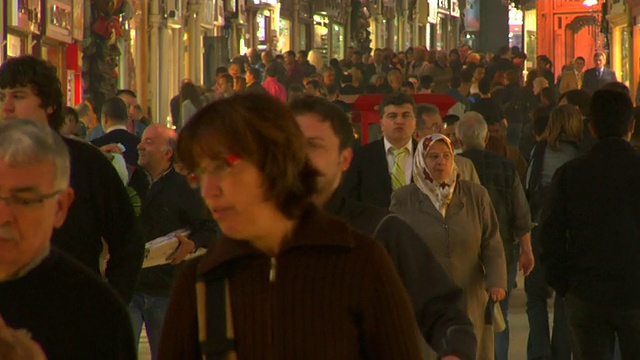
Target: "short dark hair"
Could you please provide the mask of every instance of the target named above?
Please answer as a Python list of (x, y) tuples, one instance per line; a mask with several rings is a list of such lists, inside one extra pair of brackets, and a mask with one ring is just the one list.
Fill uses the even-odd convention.
[(497, 56), (503, 56), (508, 54), (511, 50), (512, 49), (508, 46), (501, 46), (498, 50), (497, 52)]
[(345, 73), (344, 75), (343, 73), (340, 79), (340, 82), (343, 84), (348, 84), (352, 82), (353, 80), (353, 76), (349, 73)]
[(234, 84), (234, 80), (233, 76), (228, 73), (224, 74), (221, 74), (220, 77), (222, 79), (224, 79), (227, 84)]
[(419, 77), (419, 83), (421, 88), (424, 89), (431, 88), (432, 84), (433, 84), (434, 80), (431, 76), (427, 75), (423, 75)]
[(409, 104), (412, 106), (412, 111), (415, 113), (416, 104), (413, 98), (409, 95), (401, 93), (395, 93), (384, 97), (379, 107), (379, 114), (382, 119), (384, 115), (384, 110), (386, 107), (391, 105), (398, 106)]
[(259, 69), (254, 67), (250, 67), (248, 71), (248, 73), (249, 73), (253, 76), (255, 80), (260, 80), (261, 76), (261, 73)]
[(460, 120), (460, 117), (458, 115), (454, 114), (448, 114), (443, 117), (443, 122), (448, 126), (450, 126), (456, 123)]
[(425, 120), (421, 117), (424, 115), (430, 115), (435, 114), (440, 115), (440, 111), (438, 107), (434, 105), (430, 104), (417, 104), (415, 112), (416, 112), (415, 116), (416, 120), (416, 129), (422, 130), (425, 125)]
[(270, 64), (270, 65), (266, 67), (265, 72), (268, 78), (269, 77), (276, 77), (280, 74), (279, 73), (277, 66), (274, 64)]
[(310, 95), (305, 95), (292, 100), (289, 106), (295, 116), (309, 114), (314, 114), (320, 117), (321, 121), (330, 123), (332, 130), (339, 140), (339, 150), (342, 151), (353, 146), (354, 142), (353, 129), (348, 117), (341, 108), (324, 98)]
[(40, 100), (40, 108), (45, 109), (51, 107), (53, 111), (47, 116), (49, 125), (52, 129), (59, 130), (65, 122), (63, 111), (63, 94), (59, 77), (58, 79), (57, 71), (53, 64), (42, 59), (29, 55), (22, 56), (8, 59), (5, 63), (0, 66), (0, 89), (6, 89), (20, 87), (30, 87), (33, 92)]
[(306, 59), (308, 55), (308, 52), (305, 50), (299, 50), (298, 53), (298, 55), (301, 55)]
[(615, 81), (617, 82), (610, 82), (605, 84), (600, 88), (603, 89), (610, 90), (619, 91), (627, 95), (627, 96), (631, 96), (630, 91), (627, 85), (621, 82)]
[(306, 86), (310, 86), (314, 88), (316, 90), (320, 90), (321, 86), (319, 81), (314, 79), (315, 80), (311, 80), (307, 81)]
[(490, 93), (492, 80), (485, 76), (486, 77), (483, 77), (478, 84), (478, 88), (479, 92), (483, 95), (486, 95)]
[(215, 71), (216, 77), (220, 75), (221, 74), (228, 73), (228, 68), (224, 66), (219, 66), (221, 67), (217, 67)]
[(589, 117), (591, 113), (590, 110), (591, 98), (591, 94), (587, 91), (583, 89), (573, 89), (565, 92), (560, 96), (559, 101), (566, 99), (567, 103), (578, 107), (584, 117)]
[(77, 124), (79, 121), (79, 117), (78, 113), (74, 108), (69, 106), (65, 106), (64, 111), (63, 111), (65, 119), (70, 118)]
[(601, 90), (596, 91), (593, 95), (591, 101), (591, 110), (592, 118), (591, 123), (598, 139), (603, 139), (609, 137), (622, 137), (628, 134), (629, 125), (633, 118), (633, 106), (630, 97), (619, 91), (613, 90)]
[(119, 97), (115, 96), (108, 99), (103, 103), (102, 110), (102, 115), (108, 117), (113, 120), (123, 123), (128, 120), (128, 107), (126, 103)]
[(296, 56), (296, 55), (295, 51), (291, 50), (290, 50), (286, 52), (285, 51), (285, 55), (288, 55), (295, 58)]
[(279, 55), (276, 55), (274, 59), (277, 60), (284, 60), (284, 56), (281, 54), (277, 54)]
[(316, 193), (318, 172), (312, 165), (306, 153), (306, 147), (304, 138), (291, 111), (281, 102), (267, 94), (245, 92), (208, 104), (196, 113), (180, 132), (178, 139), (177, 150), (178, 157), (189, 172), (197, 171), (203, 160), (220, 158), (221, 154), (234, 154), (256, 166), (262, 175), (266, 200), (272, 201), (281, 213), (289, 219), (298, 219), (301, 215), (312, 203), (311, 197)]
[(129, 89), (121, 89), (116, 92), (116, 96), (126, 95), (130, 96), (135, 99), (137, 99), (137, 96), (135, 92)]
[(540, 98), (544, 98), (548, 101), (550, 105), (554, 106), (558, 104), (558, 93), (555, 87), (556, 86), (550, 86), (543, 88), (540, 93)]
[(576, 60), (581, 60), (586, 63), (586, 61), (584, 57), (583, 56), (579, 56), (574, 59)]
[(550, 116), (547, 114), (543, 114), (543, 115), (535, 117), (533, 120), (532, 125), (532, 132), (537, 136), (542, 136), (545, 131), (548, 124), (550, 120)]

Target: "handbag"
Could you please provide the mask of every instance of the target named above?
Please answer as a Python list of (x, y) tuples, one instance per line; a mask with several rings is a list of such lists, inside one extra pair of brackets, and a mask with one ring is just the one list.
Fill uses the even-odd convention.
[(493, 325), (494, 332), (498, 333), (504, 331), (506, 328), (506, 323), (499, 303), (493, 301), (493, 299), (489, 296), (485, 310), (485, 325)]
[(237, 360), (236, 346), (233, 323), (229, 286), (227, 277), (222, 277), (209, 278), (201, 277), (196, 283), (196, 296), (199, 340), (202, 357), (202, 360)]

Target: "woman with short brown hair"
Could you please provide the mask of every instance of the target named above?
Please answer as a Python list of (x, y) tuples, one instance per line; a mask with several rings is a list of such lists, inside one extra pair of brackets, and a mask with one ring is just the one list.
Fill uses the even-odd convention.
[(321, 212), (310, 200), (317, 190), (317, 172), (306, 155), (305, 140), (291, 112), (276, 99), (266, 95), (249, 93), (236, 95), (213, 103), (200, 110), (180, 133), (178, 141), (178, 154), (224, 234), (208, 250), (207, 254), (186, 267), (176, 282), (165, 320), (159, 359), (198, 359), (232, 353), (244, 359), (420, 359), (416, 324), (409, 299), (390, 260), (381, 245), (353, 231), (344, 223)]

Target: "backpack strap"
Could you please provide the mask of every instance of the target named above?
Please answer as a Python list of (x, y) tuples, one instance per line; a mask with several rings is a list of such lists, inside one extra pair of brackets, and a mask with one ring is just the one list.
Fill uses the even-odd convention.
[(196, 283), (197, 314), (198, 320), (198, 328), (200, 348), (203, 360), (232, 359), (236, 358), (235, 351), (236, 345), (233, 326), (233, 322), (228, 281), (225, 277), (217, 277), (210, 279), (201, 276)]

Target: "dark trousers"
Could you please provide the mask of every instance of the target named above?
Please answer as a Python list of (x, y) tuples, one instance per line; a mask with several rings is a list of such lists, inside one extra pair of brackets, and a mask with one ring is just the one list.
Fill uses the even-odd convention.
[(570, 336), (565, 313), (565, 304), (561, 297), (555, 295), (552, 328), (550, 330), (549, 313), (547, 300), (550, 291), (545, 278), (545, 267), (540, 260), (541, 251), (538, 236), (539, 226), (532, 231), (532, 243), (535, 262), (535, 266), (531, 273), (525, 278), (525, 292), (527, 297), (526, 310), (530, 327), (527, 345), (527, 359), (540, 359), (571, 360)]
[(616, 335), (619, 341), (621, 360), (636, 359), (640, 356), (640, 309), (615, 306), (592, 304), (578, 298), (569, 292), (565, 298), (567, 317), (569, 324), (574, 360), (608, 360), (613, 359)]

